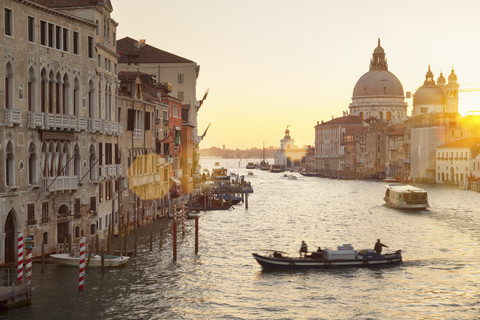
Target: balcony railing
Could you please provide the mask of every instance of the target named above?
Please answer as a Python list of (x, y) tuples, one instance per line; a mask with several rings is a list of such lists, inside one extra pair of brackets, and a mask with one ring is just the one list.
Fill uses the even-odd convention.
[(92, 119), (88, 119), (89, 127), (89, 131), (93, 133), (94, 132), (101, 132), (102, 130), (102, 121), (103, 120), (94, 118)]
[(12, 109), (6, 108), (8, 109), (4, 109), (4, 125), (11, 127), (15, 124), (21, 124), (21, 111), (19, 110)]
[(28, 127), (32, 128), (36, 128), (37, 127), (43, 129), (44, 127), (44, 114), (39, 112), (29, 112), (27, 113)]
[(76, 190), (78, 187), (78, 177), (76, 176), (60, 176), (55, 179), (55, 177), (51, 177), (43, 178), (43, 188), (51, 192), (60, 191), (69, 191)]
[(144, 131), (140, 129), (134, 129), (133, 134), (134, 138), (143, 138), (144, 136)]

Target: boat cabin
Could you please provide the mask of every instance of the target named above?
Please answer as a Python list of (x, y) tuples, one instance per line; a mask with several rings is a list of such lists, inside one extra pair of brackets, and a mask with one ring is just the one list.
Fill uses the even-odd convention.
[(220, 168), (213, 168), (212, 171), (212, 175), (211, 175), (213, 179), (220, 180), (229, 180), (229, 177), (227, 173), (227, 169), (226, 169), (222, 167)]

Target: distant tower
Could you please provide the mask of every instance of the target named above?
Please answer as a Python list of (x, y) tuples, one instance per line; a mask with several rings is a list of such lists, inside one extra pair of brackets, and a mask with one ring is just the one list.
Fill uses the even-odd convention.
[(457, 82), (457, 77), (454, 71), (453, 66), (452, 69), (451, 73), (448, 78), (448, 82), (446, 86), (447, 91), (446, 98), (446, 113), (458, 113), (458, 97), (459, 85)]

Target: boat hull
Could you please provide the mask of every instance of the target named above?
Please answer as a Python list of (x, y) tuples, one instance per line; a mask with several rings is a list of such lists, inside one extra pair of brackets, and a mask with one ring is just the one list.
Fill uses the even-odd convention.
[(263, 256), (253, 252), (253, 255), (257, 262), (265, 269), (321, 269), (337, 267), (372, 267), (401, 264), (402, 262), (401, 252), (400, 250), (392, 254), (387, 254), (383, 255), (379, 254), (375, 254), (368, 257), (359, 255), (360, 257), (356, 259), (334, 260), (307, 258), (298, 258), (285, 257), (277, 258), (269, 256)]
[[(79, 256), (71, 256), (68, 254), (51, 254), (50, 257), (56, 262), (63, 265), (70, 266), (78, 267), (80, 259)], [(118, 256), (104, 255), (104, 267), (120, 267), (125, 265), (130, 258), (127, 256)], [(101, 255), (92, 255), (89, 262), (89, 267), (101, 267)], [(85, 258), (85, 264), (88, 260), (88, 253)]]

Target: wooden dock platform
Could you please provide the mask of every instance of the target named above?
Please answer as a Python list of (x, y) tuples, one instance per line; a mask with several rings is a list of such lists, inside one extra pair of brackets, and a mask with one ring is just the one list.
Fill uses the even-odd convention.
[(22, 285), (8, 286), (0, 286), (0, 309), (8, 309), (22, 306), (31, 304), (32, 288), (23, 284)]

